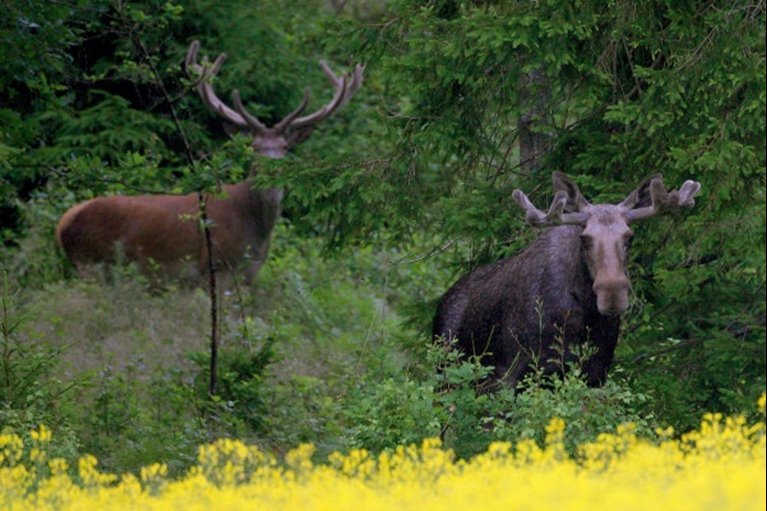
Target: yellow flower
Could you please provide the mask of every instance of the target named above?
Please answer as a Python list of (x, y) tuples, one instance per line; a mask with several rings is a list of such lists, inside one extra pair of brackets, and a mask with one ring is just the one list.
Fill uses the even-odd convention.
[(313, 463), (314, 447), (304, 443), (288, 453), (281, 463), (254, 447), (235, 440), (222, 440), (199, 448), (198, 465), (176, 479), (169, 478), (167, 466), (155, 463), (140, 470), (138, 477), (130, 474), (119, 476), (98, 471), (96, 458), (88, 455), (79, 460), (77, 478), (68, 477), (66, 461), (58, 459), (47, 460), (49, 471), (37, 471), (41, 438), (47, 438), (40, 428), (27, 446), (15, 435), (0, 436), (0, 509), (52, 511), (142, 509), (146, 511), (180, 509), (191, 511), (214, 509), (238, 510), (333, 511), (379, 510), (426, 511), (456, 509), (468, 511), (550, 509), (556, 511), (618, 509), (630, 511), (662, 509), (716, 509), (722, 511), (745, 509), (765, 509), (766, 445), (763, 420), (751, 425), (744, 418), (707, 414), (698, 429), (675, 439), (671, 429), (659, 430), (656, 440), (637, 438), (635, 424), (616, 425), (616, 432), (600, 434), (595, 441), (579, 445), (577, 457), (568, 456), (563, 448), (565, 422), (554, 418), (546, 429), (546, 445), (542, 450), (533, 440), (491, 444), (485, 453), (468, 460), (459, 460), (436, 439), (427, 439), (419, 445), (407, 445), (376, 455), (363, 449), (329, 455), (328, 463)]
[(47, 443), (51, 441), (52, 435), (51, 430), (44, 425), (40, 425), (37, 430), (30, 431), (30, 436), (33, 441), (37, 443)]

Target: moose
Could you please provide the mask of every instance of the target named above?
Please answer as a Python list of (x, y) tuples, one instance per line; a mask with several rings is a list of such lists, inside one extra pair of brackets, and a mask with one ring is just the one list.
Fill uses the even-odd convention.
[[(200, 207), (198, 194), (181, 195), (102, 196), (77, 204), (64, 213), (56, 228), (56, 241), (81, 274), (89, 264), (114, 261), (116, 249), (124, 251), (122, 255), (127, 261), (137, 263), (142, 272), (199, 277), (207, 271), (209, 254), (198, 222), (189, 219), (198, 217)], [(306, 140), (316, 125), (346, 104), (362, 84), (363, 66), (357, 63), (352, 75), (337, 76), (323, 60), (320, 66), (333, 85), (334, 93), (331, 101), (312, 113), (302, 115), (309, 102), (309, 89), (305, 91), (300, 105), (270, 128), (246, 110), (237, 91), (233, 93), (233, 108), (226, 105), (216, 94), (212, 82), (224, 62), (225, 54), (220, 54), (212, 64), (205, 55), (200, 63), (196, 62), (200, 43), (194, 40), (189, 47), (184, 66), (206, 107), (222, 118), (232, 127), (251, 134), (253, 151), (267, 158), (282, 158), (291, 147)], [(205, 195), (205, 199), (214, 266), (226, 270), (242, 270), (247, 283), (254, 280), (268, 253), (272, 231), (281, 213), (282, 189), (254, 189), (252, 181), (255, 169), (251, 169), (251, 177), (237, 184), (224, 185), (221, 196)]]
[(520, 189), (513, 190), (512, 198), (525, 211), (527, 224), (537, 227), (551, 227), (541, 234), (521, 253), (475, 269), (458, 280), (441, 298), (433, 322), (434, 340), (453, 344), (466, 355), (479, 357), (480, 363), (494, 367), (485, 384), (516, 387), (524, 376), (536, 366), (548, 374), (555, 373), (563, 374), (569, 363), (578, 360), (578, 350), (588, 343), (593, 351), (581, 350), (583, 374), (589, 387), (603, 386), (613, 357), (619, 333), (620, 316), (629, 306), (630, 281), (627, 275), (628, 247), (633, 234), (628, 225), (634, 221), (671, 211), (692, 207), (702, 185), (689, 179), (677, 190), (667, 192), (660, 174), (651, 175), (619, 204), (591, 204), (582, 196), (576, 183), (563, 173), (553, 172), (554, 198), (547, 212), (538, 210)]

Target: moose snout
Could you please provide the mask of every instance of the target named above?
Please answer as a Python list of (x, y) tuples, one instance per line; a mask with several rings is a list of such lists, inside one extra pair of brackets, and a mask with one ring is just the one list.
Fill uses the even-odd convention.
[(597, 297), (597, 305), (598, 309), (601, 314), (611, 316), (618, 315), (624, 312), (628, 309), (629, 301), (629, 280), (624, 276), (594, 281), (593, 289)]

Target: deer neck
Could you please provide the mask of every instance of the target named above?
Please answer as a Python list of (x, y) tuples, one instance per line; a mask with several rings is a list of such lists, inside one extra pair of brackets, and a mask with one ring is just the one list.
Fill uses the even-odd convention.
[(284, 190), (280, 188), (254, 188), (252, 179), (249, 178), (244, 181), (237, 184), (228, 186), (228, 195), (244, 210), (248, 212), (256, 230), (266, 236), (268, 236), (278, 220), (281, 213), (281, 204), (284, 194)]

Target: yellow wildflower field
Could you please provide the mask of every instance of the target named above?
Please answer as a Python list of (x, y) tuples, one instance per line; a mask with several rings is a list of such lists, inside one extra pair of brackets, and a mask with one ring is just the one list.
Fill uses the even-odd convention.
[(556, 418), (549, 424), (544, 448), (531, 441), (492, 444), (486, 452), (469, 460), (458, 460), (435, 439), (374, 456), (363, 450), (331, 455), (325, 463), (313, 463), (311, 445), (300, 446), (279, 460), (257, 448), (235, 440), (222, 440), (200, 448), (197, 464), (181, 478), (169, 479), (165, 465), (146, 466), (138, 475), (100, 473), (95, 457), (85, 456), (71, 470), (62, 459), (47, 459), (46, 448), (51, 439), (50, 430), (42, 426), (25, 439), (13, 434), (0, 435), (0, 509), (19, 510), (297, 510), (404, 510), (570, 510), (765, 510), (765, 395), (759, 403), (763, 419), (750, 425), (742, 417), (726, 418), (714, 413), (704, 417), (699, 429), (673, 439), (673, 431), (659, 431), (656, 441), (638, 439), (631, 424), (618, 427), (615, 434), (602, 434), (595, 442), (581, 445), (576, 456), (566, 454), (562, 438), (566, 425)]

